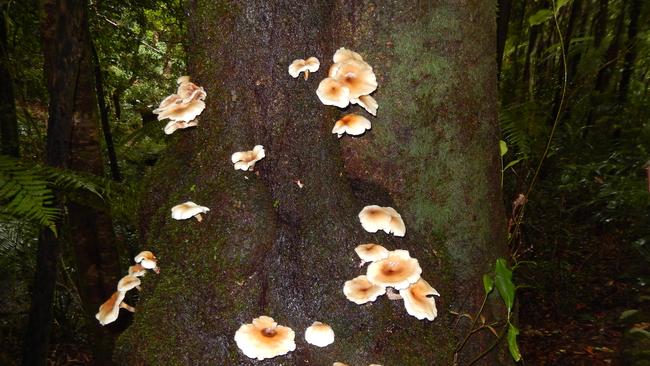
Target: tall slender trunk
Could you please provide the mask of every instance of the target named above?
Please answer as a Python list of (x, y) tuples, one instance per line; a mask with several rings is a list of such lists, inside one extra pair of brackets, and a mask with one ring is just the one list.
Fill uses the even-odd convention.
[(19, 136), (15, 105), (13, 81), (9, 69), (9, 59), (7, 37), (7, 32), (4, 15), (7, 4), (0, 6), (0, 104), (0, 153), (15, 157), (19, 157)]
[(117, 181), (121, 181), (121, 177), (114, 145), (110, 124), (104, 89), (103, 77), (99, 58), (93, 41), (90, 39), (94, 70), (97, 99), (100, 113), (101, 124), (109, 161), (109, 166), (113, 180)]
[(608, 15), (609, 15), (608, 10), (609, 0), (599, 0), (598, 12), (595, 17), (593, 26), (594, 32), (594, 44), (595, 48), (599, 48), (604, 38), (607, 33)]
[(632, 0), (629, 9), (629, 23), (625, 51), (625, 55), (623, 67), (621, 74), (621, 79), (619, 85), (618, 97), (619, 105), (622, 105), (626, 102), (629, 88), (630, 80), (634, 70), (634, 65), (637, 54), (637, 46), (638, 22), (641, 11), (641, 0)]
[[(454, 349), (470, 324), (463, 318), (455, 329), (455, 317), (443, 309), (474, 313), (482, 301), (481, 277), (505, 251), (505, 218), (500, 200), (498, 143), (499, 135), (496, 114), (496, 40), (495, 1), (476, 0), (410, 1), (315, 1), (307, 9), (301, 1), (228, 1), (196, 0), (190, 2), (190, 76), (208, 91), (207, 106), (194, 130), (178, 131), (170, 149), (146, 182), (150, 188), (142, 206), (141, 239), (160, 257), (161, 275), (146, 278), (134, 323), (119, 339), (116, 357), (124, 365), (187, 364), (214, 365), (331, 365), (335, 360), (353, 365), (448, 365), (454, 362)], [(439, 318), (429, 323), (407, 315), (402, 302), (383, 298), (361, 307), (347, 300), (342, 291), (343, 283), (363, 273), (353, 249), (364, 242), (377, 242), (391, 249), (406, 249), (420, 261), (424, 278), (440, 291)], [(374, 95), (381, 106), (365, 136), (337, 138), (330, 130), (343, 111), (322, 104), (315, 94), (319, 81), (325, 78), (333, 54), (340, 47), (352, 48), (374, 67), (380, 87)], [(248, 358), (239, 351), (232, 337), (239, 326), (265, 313), (296, 330), (297, 351), (262, 363)], [(408, 225), (404, 238), (363, 231), (356, 215), (369, 204), (395, 207)], [(319, 350), (303, 342), (303, 329), (317, 319), (333, 326), (338, 341)], [(266, 158), (255, 165), (255, 172), (235, 171), (229, 157), (234, 152), (252, 148), (256, 143), (266, 147)], [(212, 208), (200, 222), (170, 220), (169, 208), (187, 199)], [(291, 78), (286, 69), (293, 59), (315, 56), (321, 60), (321, 69), (306, 80)], [(488, 331), (475, 336), (457, 359), (465, 365), (494, 341)], [(478, 364), (508, 364), (502, 347), (498, 347)], [(486, 314), (490, 320), (503, 319), (503, 309), (491, 304)], [(365, 115), (356, 106), (346, 110)]]
[(497, 25), (497, 68), (498, 78), (500, 75), (503, 58), (504, 51), (508, 33), (509, 23), (511, 11), (511, 0), (498, 0)]

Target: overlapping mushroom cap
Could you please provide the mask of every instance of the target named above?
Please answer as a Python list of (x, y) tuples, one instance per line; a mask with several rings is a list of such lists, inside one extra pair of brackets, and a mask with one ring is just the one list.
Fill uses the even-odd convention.
[(333, 329), (328, 325), (324, 323), (316, 321), (310, 326), (306, 329), (305, 334), (305, 340), (310, 344), (320, 347), (326, 347), (334, 342), (335, 335)]
[(252, 150), (248, 151), (236, 152), (231, 155), (231, 160), (234, 165), (234, 170), (252, 170), (254, 167), (256, 162), (264, 158), (265, 156), (265, 151), (262, 145), (256, 145)]
[(368, 276), (362, 275), (345, 282), (343, 291), (347, 299), (357, 304), (362, 304), (375, 301), (380, 296), (386, 293), (385, 287), (376, 284), (369, 281)]
[(375, 100), (368, 95), (376, 90), (378, 84), (373, 69), (358, 53), (344, 48), (339, 48), (333, 57), (334, 63), (328, 70), (328, 77), (321, 81), (317, 90), (317, 94), (320, 100), (326, 105), (333, 105), (342, 108), (346, 107), (350, 103), (355, 103), (359, 104), (375, 116), (378, 105)]
[(434, 297), (427, 297), (431, 295), (441, 296), (428, 282), (421, 278), (419, 280), (407, 288), (399, 291), (404, 301), (405, 307), (408, 313), (420, 320), (425, 319), (432, 321), (437, 317), (437, 310)]
[(373, 233), (382, 230), (388, 233), (392, 233), (397, 236), (404, 236), (406, 231), (405, 225), (399, 213), (391, 207), (382, 207), (375, 205), (370, 205), (364, 207), (358, 216), (363, 227), (366, 231)]
[(204, 206), (197, 205), (197, 204), (191, 201), (186, 202), (175, 206), (171, 209), (172, 214), (172, 218), (179, 220), (183, 220), (188, 219), (194, 217), (200, 222), (202, 219), (201, 214), (210, 211), (210, 209)]
[(366, 244), (363, 244), (356, 247), (355, 251), (364, 263), (368, 262), (372, 262), (386, 258), (389, 254), (389, 251), (384, 247), (378, 244), (370, 243)]
[(396, 250), (389, 253), (387, 258), (374, 262), (368, 266), (367, 273), (368, 281), (379, 286), (388, 287), (392, 287), (398, 290), (404, 289), (408, 287), (419, 279), (422, 271), (417, 259), (410, 257), (408, 250)]
[(350, 90), (342, 83), (333, 78), (327, 77), (320, 82), (316, 93), (323, 104), (336, 106), (342, 108), (347, 107), (350, 101)]
[(343, 62), (333, 71), (334, 75), (332, 78), (340, 82), (350, 90), (350, 98), (358, 98), (363, 95), (367, 95), (375, 91), (378, 85), (372, 67), (370, 66), (364, 61), (353, 59), (349, 59)]
[(137, 263), (137, 264), (130, 266), (128, 270), (128, 274), (133, 276), (140, 277), (145, 275), (146, 273), (146, 269), (141, 263)]
[(154, 271), (157, 267), (157, 259), (155, 255), (150, 251), (143, 251), (134, 257), (134, 261), (139, 264), (146, 269), (154, 269)]
[(315, 57), (310, 57), (306, 60), (302, 59), (297, 59), (292, 62), (287, 70), (292, 77), (297, 78), (301, 72), (304, 72), (304, 79), (307, 80), (310, 72), (316, 72), (319, 68), (320, 64), (319, 60)]
[(137, 277), (132, 275), (127, 275), (122, 278), (118, 283), (117, 288), (118, 291), (122, 291), (125, 292), (130, 290), (140, 285), (141, 284), (141, 280)]
[(358, 98), (351, 98), (350, 101), (351, 104), (357, 104), (364, 108), (366, 111), (374, 116), (376, 116), (378, 105), (377, 101), (371, 96), (369, 95), (363, 95)]
[(174, 122), (178, 122), (183, 121), (188, 122), (194, 120), (205, 108), (205, 104), (203, 101), (207, 95), (204, 89), (191, 82), (188, 76), (181, 76), (177, 81), (179, 85), (176, 93), (172, 94), (165, 98), (153, 112), (154, 114), (158, 114), (158, 120), (162, 120), (168, 118)]
[(364, 117), (356, 114), (347, 114), (337, 121), (331, 132), (338, 134), (339, 139), (345, 133), (352, 135), (361, 135), (367, 130), (371, 128), (371, 122)]
[(290, 328), (278, 325), (271, 317), (265, 316), (261, 316), (253, 320), (252, 324), (243, 324), (237, 331), (234, 338), (238, 347), (247, 357), (261, 360), (274, 357), (285, 354), (296, 349), (295, 339), (295, 332)]
[(118, 318), (120, 306), (125, 296), (125, 292), (121, 291), (116, 291), (108, 300), (101, 305), (98, 312), (95, 316), (101, 325), (105, 325), (114, 322)]
[(165, 127), (163, 129), (164, 133), (168, 135), (173, 133), (177, 130), (179, 129), (183, 129), (196, 126), (199, 124), (195, 121), (191, 121), (189, 122), (183, 121), (169, 121)]

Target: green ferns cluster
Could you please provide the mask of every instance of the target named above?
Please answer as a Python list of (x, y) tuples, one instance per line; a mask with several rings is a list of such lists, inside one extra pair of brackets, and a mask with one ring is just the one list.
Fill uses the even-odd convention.
[(61, 217), (61, 209), (55, 206), (55, 197), (54, 190), (69, 191), (88, 191), (102, 198), (102, 193), (104, 189), (101, 184), (89, 178), (76, 175), (60, 169), (28, 164), (20, 160), (0, 154), (0, 220), (11, 221), (20, 220), (32, 222), (48, 228), (57, 235), (56, 222)]

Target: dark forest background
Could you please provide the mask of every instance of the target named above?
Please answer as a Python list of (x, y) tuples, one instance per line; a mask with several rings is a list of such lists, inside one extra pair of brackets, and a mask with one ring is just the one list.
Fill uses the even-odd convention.
[[(499, 92), (499, 119), (502, 132), (502, 180), (504, 203), (508, 217), (510, 263), (514, 266), (518, 295), (519, 344), (525, 364), (650, 365), (650, 154), (650, 3), (640, 0), (499, 0), (496, 13)], [(91, 1), (87, 10), (87, 29), (93, 52), (89, 56), (93, 77), (87, 80), (89, 93), (95, 94), (102, 128), (96, 139), (102, 155), (93, 166), (71, 164), (64, 170), (45, 158), (49, 99), (46, 62), (47, 42), (42, 39), (41, 3), (33, 0), (0, 2), (0, 109), (2, 154), (0, 158), (0, 272), (0, 365), (16, 365), (21, 363), (37, 264), (39, 240), (56, 231), (59, 251), (56, 257), (52, 331), (47, 356), (51, 365), (94, 364), (91, 338), (98, 336), (87, 322), (83, 303), (91, 293), (79, 288), (80, 254), (72, 243), (78, 240), (68, 229), (76, 224), (59, 202), (76, 202), (108, 216), (113, 226), (120, 268), (126, 268), (140, 248), (135, 220), (144, 175), (155, 165), (168, 140), (152, 111), (167, 94), (178, 76), (186, 74), (186, 61), (193, 48), (186, 43), (186, 9), (182, 1)]]

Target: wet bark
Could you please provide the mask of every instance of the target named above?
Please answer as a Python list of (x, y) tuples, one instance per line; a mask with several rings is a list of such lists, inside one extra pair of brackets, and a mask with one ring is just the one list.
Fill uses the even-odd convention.
[(4, 12), (6, 5), (0, 5), (0, 86), (0, 117), (0, 153), (15, 157), (19, 157), (19, 136), (15, 105), (13, 81), (9, 69), (9, 57), (7, 39), (7, 31), (5, 21)]
[[(222, 365), (325, 365), (337, 361), (358, 365), (373, 363), (401, 365), (451, 364), (455, 347), (469, 323), (462, 321), (454, 328), (455, 319), (447, 310), (474, 313), (482, 298), (481, 277), (504, 252), (505, 221), (499, 193), (496, 105), (495, 3), (483, 1), (386, 2), (318, 2), (306, 8), (301, 2), (241, 1), (237, 2), (191, 1), (190, 6), (190, 76), (207, 90), (207, 108), (199, 118), (199, 127), (176, 132), (168, 152), (147, 180), (149, 188), (142, 205), (141, 242), (158, 255), (162, 274), (146, 278), (134, 324), (121, 336), (115, 355), (121, 365), (189, 364)], [(382, 298), (363, 307), (347, 301), (342, 292), (343, 282), (366, 272), (358, 267), (354, 246), (373, 241), (392, 249), (406, 249), (421, 262), (423, 277), (442, 293), (435, 322), (419, 321), (405, 313), (403, 303)], [(378, 118), (370, 117), (374, 127), (362, 137), (337, 139), (330, 130), (343, 111), (321, 104), (314, 91), (325, 76), (335, 49), (344, 46), (357, 51), (374, 67), (380, 87), (373, 95), (379, 102)], [(258, 362), (247, 358), (237, 348), (232, 337), (239, 326), (265, 314), (296, 330), (297, 351), (275, 359)], [(358, 221), (357, 213), (367, 204), (390, 205), (400, 212), (408, 227), (405, 238), (365, 232)], [(304, 329), (316, 319), (331, 324), (338, 340), (330, 346), (319, 350), (303, 342)], [(188, 199), (213, 209), (200, 222), (171, 220), (168, 209)], [(229, 159), (232, 152), (251, 149), (257, 143), (268, 151), (252, 172), (235, 171)], [(286, 69), (293, 59), (317, 56), (322, 67), (306, 81), (289, 77)], [(478, 335), (460, 354), (459, 362), (466, 363), (491, 343), (488, 334)], [(501, 364), (508, 361), (504, 353), (494, 352), (478, 364)], [(499, 307), (489, 307), (489, 319), (504, 319)], [(353, 106), (344, 111), (365, 114)]]

